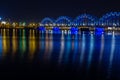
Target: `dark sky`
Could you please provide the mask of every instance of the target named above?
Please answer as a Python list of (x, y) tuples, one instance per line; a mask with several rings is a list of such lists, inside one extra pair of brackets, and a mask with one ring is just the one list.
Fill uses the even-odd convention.
[(65, 16), (69, 16), (74, 18), (75, 17), (83, 13), (88, 13), (99, 17), (106, 13), (110, 11), (120, 11), (120, 4), (119, 0), (2, 0), (2, 1), (0, 0), (0, 16), (4, 18), (10, 18), (14, 20), (38, 20), (38, 21), (45, 17), (51, 17), (56, 19), (58, 17), (63, 15)]

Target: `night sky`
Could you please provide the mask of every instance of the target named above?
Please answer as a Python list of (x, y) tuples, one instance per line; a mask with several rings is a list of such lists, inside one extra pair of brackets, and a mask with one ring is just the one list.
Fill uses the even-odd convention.
[(73, 18), (74, 18), (79, 15), (83, 13), (87, 13), (100, 17), (104, 14), (110, 11), (120, 11), (120, 4), (119, 0), (32, 0), (34, 1), (30, 0), (4, 0), (0, 1), (0, 16), (4, 18), (9, 18), (13, 20), (18, 20), (22, 21), (24, 20), (28, 20), (35, 21), (33, 20), (40, 21), (42, 18), (47, 17), (51, 17), (56, 19), (57, 17), (62, 16), (69, 16)]

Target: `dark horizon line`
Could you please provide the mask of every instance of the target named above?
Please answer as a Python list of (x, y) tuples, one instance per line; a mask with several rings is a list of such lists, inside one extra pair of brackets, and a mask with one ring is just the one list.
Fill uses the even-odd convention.
[[(69, 17), (73, 19), (76, 18), (81, 15), (85, 14), (93, 16), (97, 18), (100, 18), (107, 14), (118, 12), (116, 13), (120, 13), (120, 11), (112, 11), (102, 14), (102, 16), (98, 16), (91, 14), (87, 12), (85, 12), (76, 16), (77, 17), (72, 17), (64, 15), (59, 16), (55, 18), (50, 16), (46, 16), (46, 17), (40, 16), (43, 18), (40, 19), (39, 17), (38, 19), (34, 17), (35, 18), (28, 18), (30, 19), (26, 18), (22, 18), (24, 17), (18, 18), (18, 15), (15, 19), (15, 17), (7, 17), (9, 16), (5, 17), (1, 17), (0, 18), (2, 18), (3, 22), (4, 20), (9, 21), (13, 21), (20, 22), (18, 21), (24, 22), (22, 21), (29, 22), (34, 22), (32, 21), (37, 22), (38, 22), (42, 20), (47, 17), (52, 19), (57, 19), (62, 16), (64, 16)], [(24, 14), (24, 16), (25, 16), (25, 15)], [(36, 15), (36, 17), (37, 17), (37, 16)]]

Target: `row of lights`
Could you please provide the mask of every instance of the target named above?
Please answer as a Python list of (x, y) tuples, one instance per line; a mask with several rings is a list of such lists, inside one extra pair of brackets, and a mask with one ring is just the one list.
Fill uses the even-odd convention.
[(97, 25), (104, 26), (120, 26), (120, 24), (118, 23), (100, 23), (102, 24), (98, 23), (100, 24), (96, 23), (98, 24), (91, 23), (87, 24), (88, 23), (75, 24), (53, 24), (55, 23), (51, 24), (52, 23), (48, 24), (40, 24), (40, 26), (99, 26)]
[(6, 21), (1, 21), (1, 25), (10, 26), (16, 27), (16, 26), (20, 27), (21, 26), (26, 27), (24, 26), (32, 27), (45, 26), (49, 26), (47, 27), (52, 26), (65, 26), (63, 27), (70, 26), (94, 26), (98, 25), (105, 26), (109, 25), (110, 27), (110, 25), (113, 26), (119, 26), (120, 24), (118, 23), (113, 23), (105, 24), (107, 23), (95, 24), (94, 23), (88, 24), (85, 23), (81, 24), (54, 24), (56, 23), (50, 24), (52, 23), (48, 24), (44, 24), (38, 23), (40, 24), (36, 23), (29, 23), (28, 26), (25, 22), (21, 23), (17, 23), (17, 22), (10, 23)]

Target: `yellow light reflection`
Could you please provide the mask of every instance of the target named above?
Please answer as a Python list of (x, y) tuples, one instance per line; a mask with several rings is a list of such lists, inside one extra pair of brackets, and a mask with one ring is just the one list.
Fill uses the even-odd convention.
[[(12, 36), (12, 51), (13, 51), (13, 54), (16, 53), (18, 45), (17, 45), (17, 36), (16, 36), (16, 32), (15, 29), (13, 29), (13, 33), (12, 34), (14, 35)], [(13, 56), (14, 56), (14, 55)]]
[(35, 37), (35, 30), (30, 30), (29, 35), (29, 58), (32, 60), (33, 59), (36, 47), (35, 44), (36, 44)]
[[(10, 47), (10, 39), (8, 35), (7, 37), (7, 32), (4, 28), (2, 32), (3, 32), (3, 37), (2, 35), (3, 39), (2, 37), (3, 41), (3, 57), (5, 57), (9, 51)], [(8, 31), (8, 33), (9, 33), (9, 32)]]

